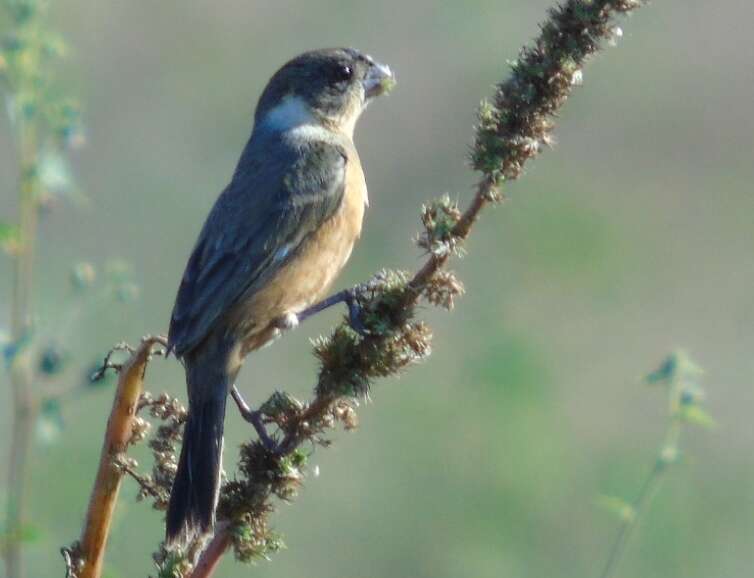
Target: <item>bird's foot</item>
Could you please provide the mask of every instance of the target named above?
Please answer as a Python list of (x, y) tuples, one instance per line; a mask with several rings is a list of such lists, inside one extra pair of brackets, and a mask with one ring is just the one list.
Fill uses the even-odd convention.
[(231, 394), (243, 418), (254, 427), (260, 442), (269, 453), (276, 454), (280, 452), (280, 445), (276, 441), (268, 432), (261, 412), (257, 410), (252, 410), (242, 397), (235, 385), (231, 388)]
[(349, 313), (349, 324), (353, 330), (363, 336), (368, 335), (369, 331), (364, 324), (362, 320), (362, 315), (363, 309), (358, 301), (368, 289), (367, 285), (361, 284), (349, 289), (338, 292), (300, 312), (297, 316), (297, 321), (302, 322), (314, 315), (339, 303), (346, 303)]
[(291, 312), (287, 312), (275, 320), (274, 326), (281, 331), (287, 331), (295, 328), (299, 325), (300, 321), (300, 316), (295, 313)]
[(345, 302), (348, 308), (349, 316), (349, 324), (351, 328), (363, 337), (370, 333), (366, 327), (362, 319), (363, 308), (358, 300), (362, 296), (366, 289), (362, 284), (355, 287), (344, 291), (345, 295)]

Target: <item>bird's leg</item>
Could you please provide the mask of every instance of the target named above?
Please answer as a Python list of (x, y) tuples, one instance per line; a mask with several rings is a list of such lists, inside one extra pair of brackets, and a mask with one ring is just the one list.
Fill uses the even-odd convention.
[(367, 335), (369, 332), (362, 320), (362, 308), (358, 300), (359, 295), (365, 289), (361, 286), (356, 286), (358, 287), (346, 290), (346, 295), (345, 302), (348, 308), (349, 314), (349, 324), (352, 329), (363, 336)]
[(344, 303), (347, 305), (349, 313), (349, 324), (355, 331), (362, 335), (366, 335), (368, 332), (361, 319), (362, 308), (358, 301), (359, 296), (367, 289), (363, 284), (358, 286), (340, 291), (300, 312), (297, 316), (299, 323), (316, 314), (337, 304)]
[(277, 453), (279, 447), (276, 441), (268, 433), (262, 417), (262, 413), (257, 410), (252, 410), (245, 401), (234, 384), (230, 392), (243, 418), (253, 426), (259, 437), (260, 441), (265, 448), (272, 453)]

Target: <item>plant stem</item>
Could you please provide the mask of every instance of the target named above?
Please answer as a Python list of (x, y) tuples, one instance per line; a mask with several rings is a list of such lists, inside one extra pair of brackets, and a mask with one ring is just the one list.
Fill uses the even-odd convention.
[(125, 471), (117, 463), (118, 459), (124, 456), (133, 434), (133, 424), (139, 399), (143, 389), (143, 380), (148, 361), (156, 344), (166, 345), (164, 339), (157, 337), (147, 337), (120, 370), (119, 380), (101, 453), (98, 472), (92, 492), (80, 543), (82, 566), (77, 574), (78, 578), (97, 578), (101, 576), (106, 545), (121, 482)]
[[(31, 387), (30, 353), (17, 351), (12, 363), (10, 374), (13, 406), (11, 443), (8, 482), (5, 558), (7, 578), (22, 578), (24, 573), (21, 546), (22, 532), (26, 517), (26, 494), (28, 457), (31, 449), (32, 433), (37, 414), (38, 404)], [(37, 223), (37, 206), (35, 196), (35, 171), (37, 159), (36, 128), (32, 121), (21, 128), (21, 148), (19, 202), (19, 215), (20, 247), (14, 263), (14, 290), (11, 304), (12, 334), (13, 343), (20, 350), (29, 330), (32, 312), (31, 299), (33, 284), (34, 251)]]
[(7, 517), (6, 525), (7, 539), (5, 547), (6, 578), (21, 578), (23, 574), (23, 564), (21, 548), (23, 528), (26, 516), (26, 474), (30, 450), (33, 427), (37, 413), (37, 405), (29, 394), (26, 380), (12, 378), (13, 398), (14, 413), (12, 419), (11, 447), (8, 476)]
[(656, 493), (670, 466), (676, 458), (681, 429), (681, 420), (675, 415), (671, 420), (665, 435), (660, 454), (636, 497), (631, 505), (631, 515), (624, 518), (624, 522), (620, 528), (612, 547), (606, 564), (600, 578), (612, 578), (623, 555), (630, 537), (646, 507)]
[(232, 545), (232, 537), (227, 522), (219, 524), (211, 541), (202, 553), (194, 569), (189, 578), (210, 578), (213, 574), (226, 550)]

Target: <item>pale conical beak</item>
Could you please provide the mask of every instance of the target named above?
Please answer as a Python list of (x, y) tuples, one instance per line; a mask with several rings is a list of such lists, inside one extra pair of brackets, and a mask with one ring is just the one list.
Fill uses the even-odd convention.
[(363, 81), (364, 92), (366, 100), (388, 93), (395, 86), (396, 82), (394, 74), (388, 66), (375, 62), (370, 67)]

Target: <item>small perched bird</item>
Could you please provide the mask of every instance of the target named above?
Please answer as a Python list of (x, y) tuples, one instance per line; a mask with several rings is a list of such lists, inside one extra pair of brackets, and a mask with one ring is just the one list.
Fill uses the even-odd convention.
[(272, 341), (284, 329), (296, 326), (300, 315), (321, 298), (349, 257), (360, 232), (368, 200), (364, 174), (352, 139), (356, 122), (368, 103), (395, 84), (390, 69), (357, 50), (344, 48), (310, 51), (291, 60), (274, 74), (261, 95), (255, 113), (253, 131), (230, 182), (213, 206), (186, 266), (172, 313), (168, 347), (185, 365), (189, 403), (181, 453), (167, 513), (166, 530), (168, 544), (182, 543), (212, 530), (220, 483), (226, 401), (246, 355)]

